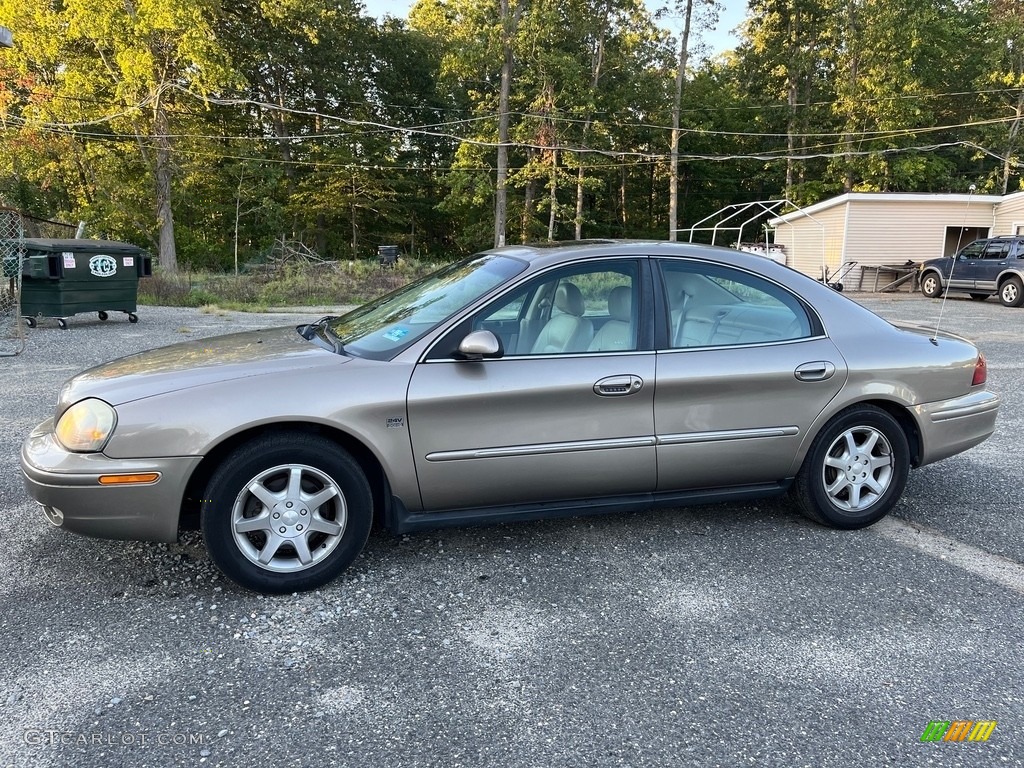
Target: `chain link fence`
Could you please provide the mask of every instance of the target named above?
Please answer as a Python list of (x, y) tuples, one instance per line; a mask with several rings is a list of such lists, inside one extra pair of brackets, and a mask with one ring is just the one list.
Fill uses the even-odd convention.
[(2, 263), (3, 283), (0, 287), (0, 356), (11, 356), (19, 354), (23, 351), (25, 343), (25, 327), (21, 317), (20, 304), (22, 265), (25, 255), (23, 221), (19, 212), (7, 209), (0, 209), (0, 265)]

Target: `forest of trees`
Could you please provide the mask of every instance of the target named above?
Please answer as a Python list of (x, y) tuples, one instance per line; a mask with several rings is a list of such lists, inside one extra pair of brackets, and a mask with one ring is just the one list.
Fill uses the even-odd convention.
[(676, 0), (668, 9), (679, 29), (673, 34), (637, 0), (418, 0), (407, 19), (375, 19), (355, 0), (0, 0), (0, 24), (12, 30), (16, 48), (0, 52), (0, 203), (42, 217), (88, 222), (89, 232), (138, 243), (159, 254), (162, 268), (224, 269), (260, 257), (278, 237), (300, 240), (328, 260), (372, 256), (379, 244), (395, 243), (417, 257), (449, 256), (506, 242), (602, 237), (665, 238), (727, 204), (784, 197), (804, 205), (847, 191), (939, 192), (977, 190), (997, 194), (1020, 190), (1024, 137), (1024, 0), (751, 0), (735, 51), (708, 57), (695, 46), (716, 9), (712, 0)]

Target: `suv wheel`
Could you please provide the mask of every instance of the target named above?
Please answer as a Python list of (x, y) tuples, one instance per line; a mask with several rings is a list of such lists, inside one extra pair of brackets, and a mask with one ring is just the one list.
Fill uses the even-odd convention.
[(1002, 304), (1008, 307), (1018, 307), (1024, 304), (1024, 284), (1019, 277), (1011, 276), (999, 287), (999, 297)]
[(942, 287), (941, 280), (937, 272), (929, 271), (922, 277), (920, 285), (922, 294), (926, 297), (931, 298), (935, 298), (941, 296), (942, 292)]

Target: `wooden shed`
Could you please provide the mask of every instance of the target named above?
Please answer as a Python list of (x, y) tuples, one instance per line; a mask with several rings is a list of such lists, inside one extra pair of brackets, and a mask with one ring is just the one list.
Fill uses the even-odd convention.
[(877, 286), (880, 267), (885, 280), (898, 274), (883, 268), (903, 266), (954, 253), (964, 244), (983, 237), (1024, 233), (1024, 191), (1005, 196), (957, 194), (848, 193), (797, 211), (773, 218), (768, 223), (774, 230), (775, 243), (785, 246), (788, 265), (815, 278), (842, 273), (845, 288), (870, 290)]

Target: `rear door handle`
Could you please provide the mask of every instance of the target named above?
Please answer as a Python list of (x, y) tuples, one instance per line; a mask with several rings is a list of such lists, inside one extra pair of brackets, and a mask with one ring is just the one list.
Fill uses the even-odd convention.
[(828, 380), (836, 371), (835, 365), (827, 361), (815, 361), (802, 364), (795, 369), (794, 374), (798, 380), (807, 382)]
[(600, 396), (625, 396), (641, 391), (643, 384), (643, 380), (639, 376), (628, 374), (605, 377), (596, 382), (593, 387), (594, 392)]

